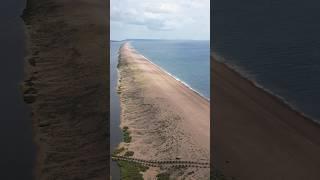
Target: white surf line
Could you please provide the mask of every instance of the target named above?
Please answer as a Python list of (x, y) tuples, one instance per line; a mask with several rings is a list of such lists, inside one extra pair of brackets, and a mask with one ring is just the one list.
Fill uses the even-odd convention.
[(185, 82), (181, 80), (177, 77), (168, 72), (156, 64), (154, 63), (149, 59), (140, 53), (134, 48), (133, 47), (130, 43), (131, 42), (127, 42), (130, 48), (132, 49), (148, 61), (155, 66), (170, 76), (176, 80), (181, 83), (189, 89), (191, 90), (203, 98), (207, 101), (210, 102), (210, 98), (208, 98), (196, 90), (191, 87), (190, 85)]
[(212, 57), (216, 59), (217, 62), (225, 65), (230, 69), (236, 72), (237, 73), (243, 78), (253, 84), (253, 86), (254, 86), (259, 89), (280, 101), (282, 103), (286, 105), (292, 110), (296, 112), (305, 118), (306, 118), (319, 125), (320, 125), (320, 119), (315, 118), (306, 114), (296, 105), (295, 105), (284, 97), (278, 94), (272, 90), (264, 86), (260, 83), (259, 84), (255, 77), (251, 75), (247, 72), (241, 67), (232, 63), (233, 62), (228, 62), (226, 59), (221, 56), (220, 56), (215, 53), (213, 53)]

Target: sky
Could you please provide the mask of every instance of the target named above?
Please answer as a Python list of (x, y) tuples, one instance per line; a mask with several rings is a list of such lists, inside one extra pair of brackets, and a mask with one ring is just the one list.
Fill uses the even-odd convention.
[(110, 5), (110, 36), (111, 40), (138, 39), (170, 39), (174, 40), (178, 39), (189, 40), (210, 40), (210, 0), (111, 0)]

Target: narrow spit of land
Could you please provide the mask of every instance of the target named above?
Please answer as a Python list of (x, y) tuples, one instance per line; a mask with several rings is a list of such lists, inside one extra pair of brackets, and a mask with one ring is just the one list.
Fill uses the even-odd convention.
[(213, 158), (215, 167), (220, 170), (231, 179), (233, 177), (237, 180), (288, 180), (298, 180), (302, 179), (315, 180), (320, 179), (320, 126), (291, 108), (277, 98), (263, 90), (257, 87), (250, 81), (244, 78), (239, 74), (224, 64), (212, 59), (211, 63), (212, 67), (213, 87), (214, 107), (213, 112), (214, 125), (213, 136)]
[(31, 108), (34, 136), (37, 146), (37, 160), (35, 170), (36, 179), (42, 180), (51, 179), (88, 179), (103, 180), (108, 179), (108, 153), (107, 138), (108, 118), (107, 114), (108, 108), (108, 72), (107, 59), (109, 52), (107, 46), (107, 2), (98, 0), (28, 0), (27, 7), (23, 17), (26, 23), (28, 38), (27, 42), (29, 54), (26, 58), (26, 74), (23, 89), (25, 102), (29, 103)]
[[(132, 48), (129, 43), (125, 43), (120, 49), (119, 62), (119, 70), (120, 74), (119, 85), (120, 100), (122, 109), (121, 116), (121, 126), (124, 130), (124, 134), (125, 142), (118, 147), (126, 150), (121, 153), (128, 151), (134, 152), (133, 158), (158, 161), (173, 160), (178, 159), (184, 161), (209, 162), (210, 158), (210, 102), (186, 86), (169, 75), (160, 68), (152, 63)], [(177, 178), (182, 177), (200, 179), (208, 179), (210, 170), (209, 168), (201, 168), (184, 166), (180, 168), (163, 169), (158, 167), (151, 167), (143, 174), (145, 178), (153, 178), (159, 173), (168, 172), (172, 178)]]

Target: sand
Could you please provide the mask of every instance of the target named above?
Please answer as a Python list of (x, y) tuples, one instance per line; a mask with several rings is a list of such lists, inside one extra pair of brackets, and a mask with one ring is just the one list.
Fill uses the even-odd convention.
[[(210, 162), (210, 102), (193, 91), (172, 77), (155, 65), (151, 63), (145, 57), (137, 53), (127, 42), (120, 48), (119, 65), (120, 78), (119, 83), (120, 101), (122, 110), (121, 115), (121, 127), (127, 126), (132, 137), (132, 142), (127, 144), (122, 142), (122, 145), (134, 152), (134, 157), (149, 160), (174, 160), (179, 157), (182, 160), (203, 161)], [(210, 169), (185, 168), (185, 169), (176, 170), (172, 169), (168, 170), (172, 175), (172, 178), (177, 179), (184, 177), (187, 179), (208, 179)]]
[(107, 58), (109, 55), (107, 25), (108, 21), (107, 10), (108, 2), (97, 0), (28, 0), (28, 5), (23, 17), (26, 23), (28, 39), (28, 56), (26, 57), (25, 80), (23, 88), (24, 99), (31, 106), (34, 135), (34, 139), (38, 147), (35, 171), (35, 178), (43, 180), (48, 179), (108, 179), (109, 149), (107, 145), (108, 113), (108, 97), (109, 91), (108, 86), (109, 82)]
[(320, 179), (320, 126), (314, 123), (289, 107), (278, 99), (261, 89), (256, 87), (253, 83), (243, 78), (237, 73), (229, 68), (224, 64), (217, 62), (213, 58), (211, 62), (212, 72), (212, 88), (213, 106), (212, 115), (214, 122), (214, 128), (212, 132), (213, 152), (213, 156), (214, 166), (230, 178), (234, 176), (236, 180), (299, 180), (303, 179), (310, 180), (315, 180)]

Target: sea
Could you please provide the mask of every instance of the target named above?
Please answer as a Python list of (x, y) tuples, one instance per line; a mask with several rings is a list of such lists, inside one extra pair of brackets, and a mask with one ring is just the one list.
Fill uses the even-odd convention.
[(212, 53), (220, 61), (224, 62), (232, 67), (246, 77), (253, 81), (258, 85), (277, 96), (293, 108), (313, 119), (313, 121), (320, 123), (320, 24), (318, 20), (320, 19), (320, 2), (315, 0), (303, 1), (293, 0), (265, 1), (243, 0), (245, 1), (230, 0), (226, 1), (214, 1), (213, 6), (214, 10), (211, 20)]
[(202, 40), (128, 40), (133, 48), (152, 62), (160, 67), (193, 90), (195, 91), (207, 99), (210, 99), (210, 41)]
[[(185, 84), (185, 85), (205, 98), (209, 100), (210, 98), (210, 41), (178, 40), (128, 40), (131, 46), (137, 51), (178, 80)], [(120, 42), (110, 41), (110, 100), (111, 98), (110, 109), (111, 114), (110, 118), (111, 150), (112, 153), (116, 149), (118, 145), (122, 140), (122, 133), (120, 127), (120, 115), (121, 109), (119, 101), (119, 97), (116, 91), (117, 88), (118, 76), (117, 66), (118, 62), (118, 51), (120, 47), (125, 41)], [(111, 162), (111, 173), (112, 179), (120, 179), (120, 172), (119, 168), (115, 162)]]

